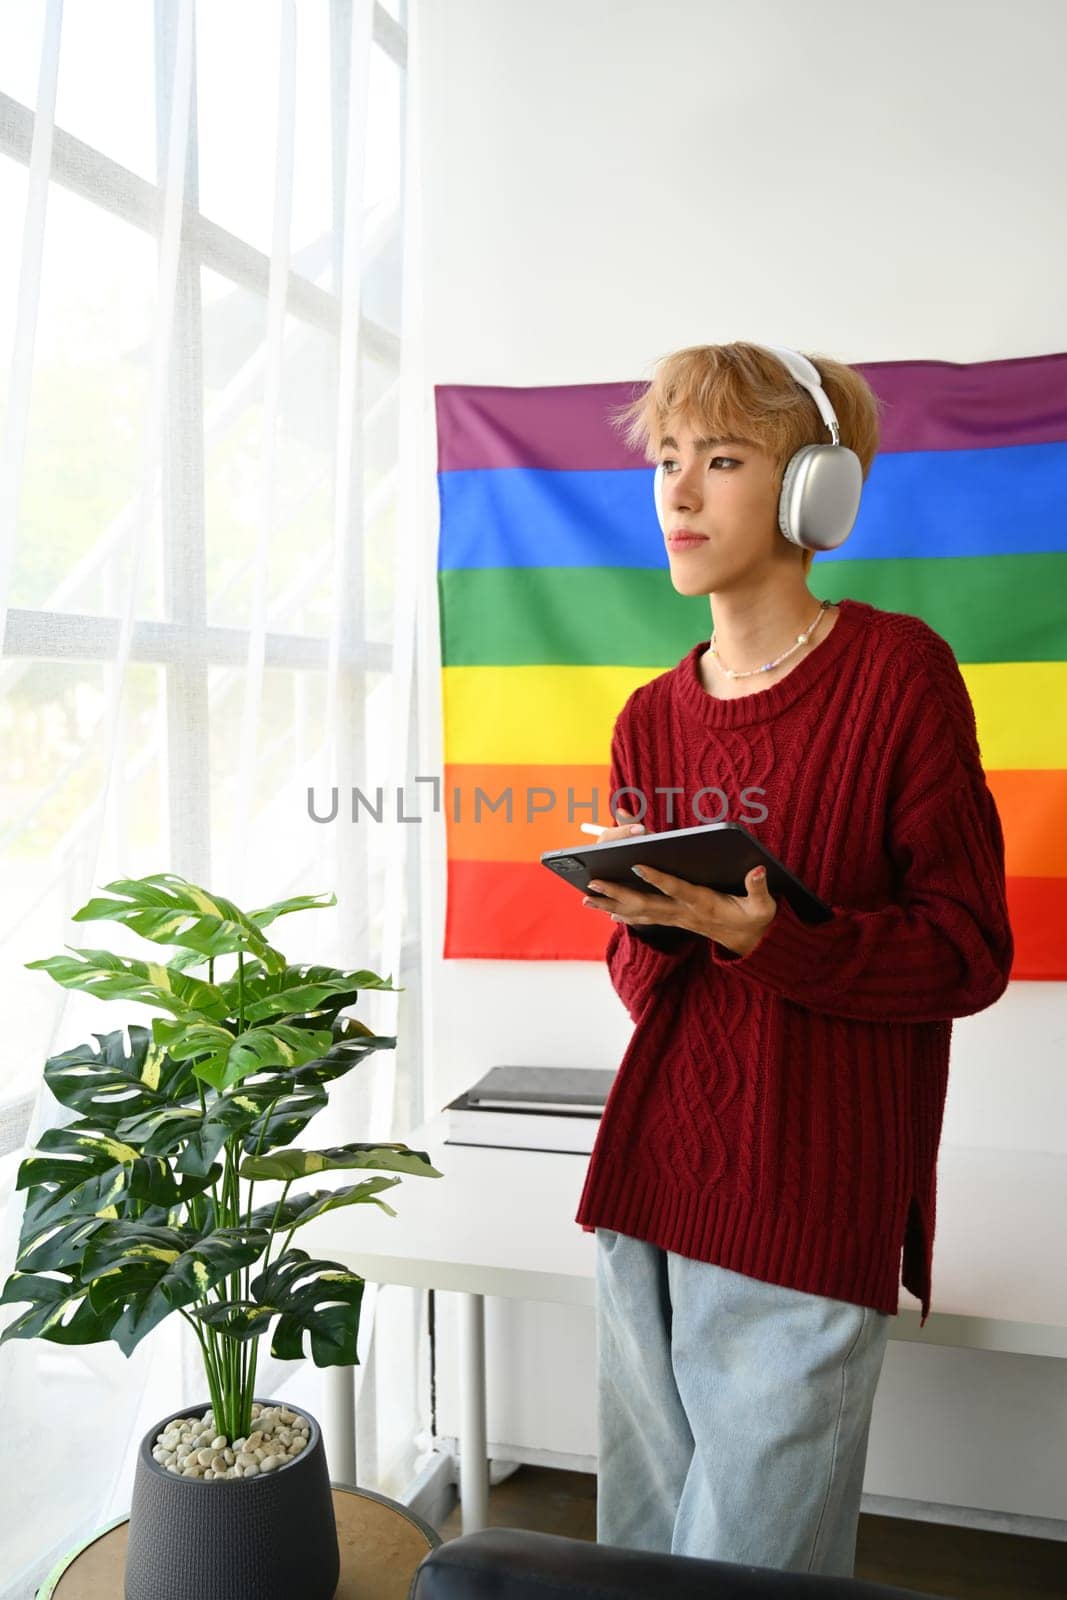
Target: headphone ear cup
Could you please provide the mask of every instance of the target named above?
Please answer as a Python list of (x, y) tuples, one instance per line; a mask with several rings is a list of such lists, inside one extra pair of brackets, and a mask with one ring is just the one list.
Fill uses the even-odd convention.
[(662, 485), (664, 474), (664, 469), (662, 463), (655, 468), (653, 484), (653, 495), (657, 518), (662, 532), (666, 533), (665, 521), (662, 500)]
[(778, 527), (783, 536), (791, 542), (803, 548), (803, 544), (797, 535), (795, 526), (790, 515), (790, 509), (794, 502), (796, 483), (805, 453), (806, 447), (793, 455), (787, 464), (783, 475), (778, 508)]
[(785, 469), (779, 501), (778, 522), (782, 535), (799, 547), (817, 551), (837, 548), (849, 536), (858, 513), (862, 491), (862, 466), (856, 453), (841, 445), (806, 445), (791, 458)]

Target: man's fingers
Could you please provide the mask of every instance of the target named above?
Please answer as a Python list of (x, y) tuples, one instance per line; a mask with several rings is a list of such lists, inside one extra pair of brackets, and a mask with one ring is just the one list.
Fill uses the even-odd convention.
[(643, 865), (635, 865), (631, 869), (636, 875), (680, 902), (684, 902), (688, 891), (693, 887), (688, 881), (662, 871)]
[(646, 909), (647, 897), (637, 892), (628, 890), (625, 886), (614, 884), (600, 884), (589, 883), (586, 891), (593, 897), (583, 902), (603, 909), (620, 910), (627, 914), (635, 914)]
[(638, 822), (634, 819), (633, 815), (620, 808), (615, 815), (620, 819), (620, 828), (624, 828), (631, 833), (635, 831), (644, 832), (644, 824)]
[[(667, 901), (660, 896), (649, 896), (637, 890), (629, 890), (622, 885), (607, 882), (602, 885), (603, 893), (598, 896), (595, 881), (587, 885), (587, 891), (594, 897), (590, 899), (583, 898), (583, 905), (607, 912), (616, 920), (644, 925), (656, 925), (671, 926), (674, 922)], [(656, 903), (654, 908), (650, 903), (653, 899)]]

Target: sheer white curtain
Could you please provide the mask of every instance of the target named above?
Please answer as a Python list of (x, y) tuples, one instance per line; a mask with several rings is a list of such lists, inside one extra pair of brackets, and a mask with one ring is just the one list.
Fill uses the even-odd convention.
[[(334, 889), (337, 908), (294, 915), (277, 940), (291, 960), (370, 966), (407, 987), (356, 1009), (365, 1022), (399, 1041), (339, 1085), (310, 1132), (315, 1140), (404, 1139), (421, 1116), (418, 849), (390, 801), (413, 778), (415, 591), (418, 447), (424, 392), (419, 329), (417, 183), (407, 161), (415, 38), (403, 0), (108, 0), (9, 0), (0, 18), (0, 421), (0, 762), (3, 887), (0, 899), (0, 1271), (12, 1270), (21, 1208), (14, 1174), (41, 1129), (64, 1115), (39, 1084), (47, 1056), (147, 1014), (69, 994), (23, 963), (74, 944), (139, 945), (109, 925), (90, 941), (70, 914), (109, 878), (171, 869), (249, 905), (300, 892)], [(33, 1518), (4, 1518), (0, 1600), (30, 1595), (48, 1565), (77, 1539), (127, 1509), (135, 1440), (158, 1416), (205, 1394), (184, 1330), (172, 1317), (126, 1361), (116, 1348), (13, 1341), (0, 1350), (6, 1436), (0, 1487), (3, 1504), (33, 1506)], [(410, 1478), (424, 1421), (425, 1296), (366, 1286), (357, 1377), (360, 1485), (399, 1495)], [(322, 1409), (322, 1375), (311, 1365), (263, 1362), (260, 1387)], [(351, 787), (386, 796), (382, 822), (348, 820)]]

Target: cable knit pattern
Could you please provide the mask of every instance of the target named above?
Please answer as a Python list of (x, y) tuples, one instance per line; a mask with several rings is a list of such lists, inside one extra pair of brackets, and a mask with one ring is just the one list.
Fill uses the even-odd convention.
[(745, 957), (688, 930), (613, 924), (607, 948), (608, 973), (635, 1026), (603, 1114), (576, 1218), (588, 1231), (600, 1225), (761, 1279), (896, 1313), (900, 1281), (930, 1310), (937, 1165), (953, 1019), (991, 1006), (1007, 986), (1014, 950), (1007, 911), (1002, 826), (982, 768), (973, 708), (950, 645), (921, 619), (844, 599), (834, 628), (784, 679), (752, 694), (725, 700), (708, 694), (699, 677), (703, 640), (672, 669), (634, 691), (617, 718), (611, 748), (611, 790), (631, 787), (646, 797), (649, 832), (696, 825), (693, 798), (710, 788), (697, 802), (704, 820), (739, 820), (834, 909), (832, 922), (806, 925), (783, 897), (759, 946)]

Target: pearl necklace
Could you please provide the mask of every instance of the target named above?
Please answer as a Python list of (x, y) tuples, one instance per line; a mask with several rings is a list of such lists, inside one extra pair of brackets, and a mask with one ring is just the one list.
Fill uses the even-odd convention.
[(738, 672), (725, 667), (718, 655), (715, 642), (714, 630), (710, 642), (710, 653), (715, 657), (726, 676), (731, 679), (744, 678), (772, 670), (808, 642), (818, 626), (825, 612), (834, 603), (829, 600), (823, 600), (820, 604), (820, 608), (813, 622), (806, 631), (799, 634), (794, 644), (776, 659), (748, 672)]

